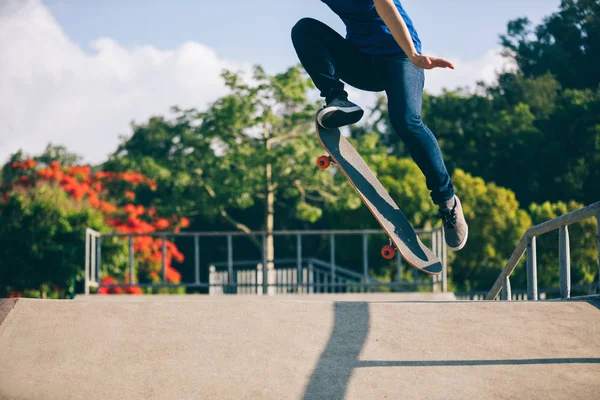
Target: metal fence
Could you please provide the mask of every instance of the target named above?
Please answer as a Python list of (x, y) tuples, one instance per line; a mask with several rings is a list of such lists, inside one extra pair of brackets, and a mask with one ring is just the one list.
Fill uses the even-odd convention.
[[(211, 294), (266, 294), (297, 293), (396, 291), (417, 290), (424, 287), (428, 291), (443, 292), (447, 291), (447, 251), (442, 227), (431, 230), (416, 230), (417, 234), (442, 262), (444, 272), (435, 276), (430, 276), (410, 267), (413, 271), (411, 280), (403, 280), (404, 263), (400, 255), (396, 256), (395, 264), (397, 280), (390, 282), (374, 279), (370, 276), (369, 237), (375, 235), (386, 235), (383, 230), (329, 230), (273, 231), (273, 237), (295, 238), (296, 258), (290, 258), (267, 260), (266, 242), (267, 232), (262, 231), (250, 232), (159, 232), (139, 234), (135, 233), (102, 233), (86, 228), (85, 281), (84, 288), (85, 294), (90, 294), (90, 288), (135, 286), (155, 288), (170, 287), (205, 288)], [(162, 277), (160, 283), (139, 283), (135, 271), (134, 237), (157, 237), (162, 239)], [(167, 239), (173, 237), (188, 237), (193, 239), (194, 280), (178, 283), (167, 283)], [(105, 267), (102, 262), (102, 238), (121, 237), (128, 241), (128, 282), (104, 284), (100, 280)], [(204, 237), (226, 241), (226, 260), (206, 262), (208, 279), (201, 281), (201, 241)], [(336, 246), (343, 247), (346, 243), (340, 244), (341, 237), (360, 236), (362, 257), (353, 268), (340, 266), (336, 259)], [(235, 237), (252, 237), (260, 241), (262, 257), (257, 260), (234, 260), (235, 250), (233, 243)], [(329, 259), (325, 260), (305, 255), (304, 241), (311, 236), (328, 237)], [(264, 266), (270, 264), (275, 266), (264, 277)], [(381, 262), (389, 262), (381, 258)]]
[[(302, 263), (299, 274), (294, 259), (276, 259), (274, 264), (278, 267), (268, 272), (268, 295), (297, 293), (304, 294), (342, 292), (346, 293), (388, 290), (403, 291), (416, 291), (420, 288), (427, 288), (434, 292), (440, 291), (440, 285), (434, 279), (421, 279), (414, 273), (411, 280), (398, 279), (394, 282), (386, 282), (370, 277), (366, 283), (364, 276), (348, 268), (335, 265), (335, 276), (332, 277), (329, 262), (313, 258), (305, 258)], [(209, 266), (209, 282), (210, 286), (209, 294), (226, 294), (230, 293), (245, 294), (263, 294), (264, 265), (255, 260), (234, 262), (231, 273), (226, 263), (216, 263)], [(403, 268), (400, 262), (395, 264)], [(397, 276), (401, 276), (400, 270)]]
[(529, 300), (538, 300), (536, 237), (554, 230), (559, 230), (559, 244), (560, 291), (562, 299), (568, 299), (571, 295), (570, 250), (568, 226), (586, 219), (595, 217), (598, 224), (597, 244), (598, 248), (598, 262), (599, 270), (598, 277), (600, 286), (600, 201), (588, 206), (529, 228), (522, 237), (513, 253), (493, 286), (486, 296), (486, 300), (493, 300), (500, 294), (502, 300), (510, 300), (512, 297), (510, 283), (510, 276), (525, 253), (526, 253), (527, 283), (527, 296)]

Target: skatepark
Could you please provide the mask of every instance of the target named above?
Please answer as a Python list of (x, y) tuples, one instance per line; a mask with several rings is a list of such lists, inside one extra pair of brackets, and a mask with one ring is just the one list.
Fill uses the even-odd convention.
[(0, 304), (0, 399), (66, 399), (77, 398), (180, 399), (187, 398), (252, 399), (409, 399), (473, 399), (552, 398), (593, 399), (600, 389), (600, 298), (576, 301), (501, 302), (497, 301), (456, 301), (451, 294), (361, 294), (278, 296), (130, 296), (80, 296), (72, 300), (6, 299)]
[[(246, 399), (431, 399), (596, 398), (600, 387), (600, 298), (593, 285), (587, 286), (594, 294), (571, 296), (582, 287), (571, 284), (571, 264), (568, 226), (598, 215), (599, 202), (527, 229), (485, 298), (474, 293), (469, 297), (447, 290), (446, 252), (437, 245), (432, 246), (444, 268), (443, 273), (411, 281), (383, 282), (369, 277), (367, 233), (362, 232), (364, 276), (340, 267), (335, 260), (335, 235), (330, 233), (331, 258), (328, 262), (303, 256), (301, 232), (297, 232), (297, 258), (274, 264), (293, 264), (295, 268), (269, 269), (265, 280), (260, 262), (254, 270), (240, 270), (253, 262), (234, 261), (233, 234), (226, 234), (228, 262), (210, 265), (209, 282), (200, 282), (200, 233), (187, 233), (195, 238), (195, 281), (179, 285), (206, 288), (208, 294), (152, 295), (96, 294), (124, 284), (102, 283), (101, 238), (112, 236), (87, 229), (84, 290), (69, 300), (10, 298), (0, 301), (0, 399), (97, 399), (111, 397), (134, 399), (193, 398)], [(559, 229), (559, 253), (560, 297), (538, 288), (536, 237)], [(527, 293), (511, 289), (511, 276), (522, 258), (526, 258)], [(441, 231), (433, 232), (432, 243), (441, 244)], [(397, 258), (398, 277), (406, 266)], [(163, 262), (163, 286), (168, 286)], [(263, 246), (263, 262), (269, 258)], [(133, 274), (133, 262), (127, 268)]]
[(251, 1), (216, 2), (159, 0), (110, 2), (69, 0), (0, 0), (0, 87), (6, 100), (0, 103), (0, 393), (0, 400), (128, 399), (403, 400), (600, 399), (600, 73), (600, 1), (594, 0), (508, 2), (499, 0), (462, 2), (393, 0)]

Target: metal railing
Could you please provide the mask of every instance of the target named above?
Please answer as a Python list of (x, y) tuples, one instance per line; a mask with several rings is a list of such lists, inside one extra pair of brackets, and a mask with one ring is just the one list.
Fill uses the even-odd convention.
[[(240, 261), (234, 261), (233, 237), (252, 237), (262, 240), (261, 245), (262, 259), (259, 263), (264, 266), (281, 260), (267, 260), (266, 242), (267, 232), (263, 231), (245, 232), (196, 232), (108, 233), (100, 233), (88, 228), (86, 230), (85, 279), (84, 294), (89, 294), (90, 288), (135, 286), (142, 287), (174, 287), (209, 288), (216, 285), (209, 282), (202, 282), (200, 278), (200, 238), (222, 238), (226, 240), (226, 263), (210, 262), (210, 266), (226, 266), (227, 276), (234, 278), (234, 265), (240, 265)], [(337, 282), (338, 275), (348, 275), (349, 270), (339, 267), (336, 263), (336, 240), (337, 236), (356, 235), (361, 236), (362, 252), (362, 272), (350, 272), (354, 279), (360, 279), (360, 283), (353, 282), (352, 285), (358, 285), (364, 290), (372, 290), (378, 287), (399, 288), (407, 286), (416, 288), (426, 283), (417, 279), (418, 271), (414, 269), (413, 282), (402, 282), (403, 259), (397, 254), (396, 265), (399, 281), (393, 282), (376, 281), (369, 277), (368, 235), (385, 235), (384, 230), (371, 229), (367, 230), (315, 230), (293, 231), (282, 230), (273, 232), (273, 236), (296, 236), (296, 257), (291, 262), (295, 264), (297, 271), (296, 286), (306, 286), (303, 269), (308, 260), (316, 260), (312, 256), (308, 257), (303, 254), (303, 238), (312, 235), (329, 236), (330, 260), (314, 262), (312, 265), (322, 270), (328, 270), (328, 287), (349, 286), (349, 282)], [(167, 239), (171, 237), (192, 237), (194, 241), (194, 282), (169, 283), (166, 278)], [(136, 283), (134, 241), (134, 237), (158, 237), (162, 239), (162, 278), (160, 283)], [(112, 284), (101, 284), (102, 264), (102, 239), (106, 237), (122, 237), (128, 240), (129, 255), (128, 266), (128, 282)], [(442, 227), (431, 230), (415, 230), (419, 236), (429, 236), (430, 241), (422, 239), (442, 261), (444, 271), (438, 276), (428, 277), (428, 285), (431, 285), (433, 291), (447, 291), (447, 252)], [(275, 284), (269, 279), (259, 279), (262, 286), (260, 293), (269, 293), (269, 287)], [(230, 288), (235, 286), (236, 282), (224, 282)], [(312, 282), (312, 286), (324, 284)], [(255, 285), (260, 284), (257, 278)], [(254, 260), (248, 262), (257, 264)]]
[(599, 282), (600, 286), (600, 201), (588, 206), (529, 228), (524, 234), (493, 286), (486, 296), (486, 300), (493, 300), (501, 293), (501, 300), (511, 300), (510, 276), (525, 253), (526, 253), (527, 283), (527, 294), (529, 300), (538, 300), (537, 270), (536, 237), (555, 230), (559, 229), (559, 252), (560, 286), (561, 297), (565, 299), (570, 298), (571, 286), (569, 233), (568, 226), (586, 219), (595, 217), (598, 223), (597, 242), (598, 250)]
[[(576, 291), (582, 294), (578, 297), (586, 297), (595, 295), (600, 293), (600, 292), (597, 282), (592, 283), (571, 285), (572, 291)], [(455, 296), (457, 300), (465, 300), (482, 301), (487, 300), (488, 291), (474, 291), (470, 292), (455, 292)], [(540, 300), (562, 300), (560, 297), (560, 288), (556, 287), (551, 287), (549, 288), (541, 288), (538, 292), (538, 296)], [(527, 289), (513, 289), (511, 292), (511, 300), (516, 301), (529, 301)], [(501, 296), (499, 296), (494, 299), (496, 301), (502, 301)]]

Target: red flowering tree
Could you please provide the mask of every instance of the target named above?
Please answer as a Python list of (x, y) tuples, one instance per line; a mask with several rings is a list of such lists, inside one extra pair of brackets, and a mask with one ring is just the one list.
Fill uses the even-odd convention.
[[(108, 172), (102, 171), (93, 173), (88, 166), (64, 166), (55, 161), (41, 167), (33, 158), (23, 161), (14, 161), (11, 166), (13, 170), (12, 181), (4, 183), (0, 188), (2, 205), (9, 205), (12, 196), (39, 188), (42, 184), (58, 187), (73, 201), (78, 202), (101, 213), (103, 220), (110, 230), (122, 233), (142, 234), (168, 230), (177, 232), (190, 225), (188, 218), (171, 217), (167, 218), (159, 216), (154, 208), (135, 205), (136, 191), (141, 188), (145, 190), (156, 190), (156, 184), (142, 174), (134, 172)], [(108, 266), (101, 282), (108, 285), (122, 282), (128, 285), (121, 287), (101, 288), (98, 293), (125, 293), (142, 294), (141, 289), (135, 284), (141, 281), (158, 282), (162, 281), (162, 239), (148, 236), (135, 236), (133, 240), (135, 259), (137, 282), (129, 282), (129, 275), (123, 262)], [(179, 283), (182, 277), (173, 266), (174, 262), (183, 263), (184, 257), (173, 242), (166, 241), (166, 278), (168, 283)], [(83, 235), (79, 245), (84, 246)], [(33, 241), (28, 246), (36, 246)]]

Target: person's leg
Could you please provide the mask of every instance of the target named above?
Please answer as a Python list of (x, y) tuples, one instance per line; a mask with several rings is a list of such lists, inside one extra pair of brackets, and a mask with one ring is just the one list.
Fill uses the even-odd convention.
[(406, 57), (397, 57), (381, 56), (376, 59), (386, 86), (386, 91), (388, 98), (388, 112), (391, 124), (394, 130), (404, 142), (411, 156), (425, 176), (427, 186), (430, 191), (433, 202), (440, 207), (440, 216), (443, 220), (446, 233), (446, 239), (449, 247), (455, 250), (461, 249), (466, 243), (468, 232), (468, 227), (464, 218), (460, 201), (455, 195), (455, 190), (442, 157), (441, 151), (437, 140), (431, 131), (423, 122), (420, 115), (424, 82), (424, 70), (414, 66)]
[(372, 56), (362, 53), (352, 44), (328, 26), (319, 21), (309, 18), (303, 18), (293, 27), (291, 36), (293, 44), (301, 63), (325, 99), (327, 106), (319, 113), (318, 118), (320, 124), (326, 127), (337, 127), (357, 122), (365, 112), (353, 103), (347, 101), (348, 94), (344, 89), (343, 81), (359, 89), (370, 91), (383, 91), (383, 87), (379, 82), (378, 76), (373, 69)]
[(422, 102), (422, 96), (424, 84), (424, 71), (411, 63), (406, 57), (378, 57), (381, 62), (381, 70), (386, 83), (386, 91), (388, 99), (388, 110), (390, 122), (395, 132), (404, 142), (410, 154), (425, 176), (427, 186), (430, 191), (433, 202), (438, 205), (454, 196), (454, 188), (444, 163), (439, 145), (433, 134), (423, 122), (420, 113)]

